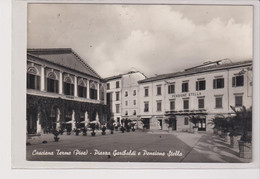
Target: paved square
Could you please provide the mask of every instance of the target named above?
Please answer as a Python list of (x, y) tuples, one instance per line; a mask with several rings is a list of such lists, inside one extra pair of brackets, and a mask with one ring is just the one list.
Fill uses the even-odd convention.
[(32, 161), (91, 161), (114, 162), (239, 162), (249, 162), (249, 160), (239, 158), (237, 149), (232, 149), (220, 138), (211, 134), (202, 133), (197, 135), (189, 133), (180, 133), (178, 132), (174, 133), (160, 132), (150, 133), (139, 131), (122, 133), (118, 131), (113, 134), (101, 135), (99, 131), (94, 138), (89, 134), (86, 136), (64, 135), (60, 135), (60, 142), (54, 142), (52, 134), (48, 135), (50, 140), (46, 144), (40, 143), (27, 146), (27, 160)]

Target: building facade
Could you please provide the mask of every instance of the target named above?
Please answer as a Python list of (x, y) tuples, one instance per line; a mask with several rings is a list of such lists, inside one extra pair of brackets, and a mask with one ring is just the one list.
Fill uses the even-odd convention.
[(226, 60), (206, 63), (180, 72), (168, 74), (160, 75), (139, 81), (140, 105), (140, 120), (144, 123), (144, 127), (150, 129), (155, 129), (168, 130), (169, 123), (171, 124), (172, 130), (181, 131), (191, 131), (194, 125), (188, 120), (193, 116), (199, 117), (200, 119), (198, 126), (198, 131), (212, 131), (212, 127), (209, 123), (211, 119), (220, 114), (227, 116), (232, 115), (233, 112), (230, 106), (237, 108), (244, 106), (248, 108), (252, 106), (252, 61), (246, 61), (233, 63)]
[(122, 125), (122, 120), (125, 119), (136, 120), (138, 119), (137, 115), (139, 115), (139, 88), (138, 81), (145, 79), (146, 77), (143, 73), (136, 71), (130, 71), (130, 72), (111, 77), (105, 79), (107, 82), (107, 97), (108, 101), (106, 102), (111, 105), (110, 106), (112, 113), (112, 118), (118, 123)]
[(28, 49), (27, 54), (27, 133), (32, 134), (46, 132), (56, 129), (58, 130), (63, 129), (70, 131), (76, 128), (83, 127), (89, 122), (96, 120), (104, 124), (109, 116), (109, 110), (106, 105), (106, 88), (105, 83), (101, 77), (71, 49)]

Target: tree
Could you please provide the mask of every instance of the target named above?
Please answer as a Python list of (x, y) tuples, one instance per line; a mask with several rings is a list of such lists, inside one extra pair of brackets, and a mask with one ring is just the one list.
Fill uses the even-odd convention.
[(230, 106), (233, 111), (234, 111), (236, 115), (233, 119), (234, 125), (234, 130), (243, 132), (242, 133), (242, 136), (240, 140), (246, 142), (251, 143), (252, 139), (252, 134), (251, 136), (252, 130), (252, 107), (251, 107), (247, 109), (244, 105), (240, 110), (236, 110), (234, 107)]

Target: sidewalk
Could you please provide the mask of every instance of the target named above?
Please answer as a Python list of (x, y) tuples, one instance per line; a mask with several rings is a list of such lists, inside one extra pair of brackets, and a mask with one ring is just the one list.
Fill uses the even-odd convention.
[(231, 148), (229, 144), (224, 141), (224, 138), (220, 138), (219, 136), (213, 134), (209, 134), (207, 133), (202, 136), (194, 146), (192, 149), (182, 161), (183, 162), (218, 162), (216, 163), (220, 162), (227, 163), (225, 162), (234, 163), (239, 163), (244, 162), (242, 163), (247, 163), (251, 161), (251, 159), (244, 159), (239, 157), (238, 154), (239, 151), (238, 146), (234, 148)]

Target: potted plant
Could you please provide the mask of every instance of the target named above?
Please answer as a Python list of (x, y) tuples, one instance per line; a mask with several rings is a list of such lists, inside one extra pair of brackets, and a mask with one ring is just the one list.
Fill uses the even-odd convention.
[(96, 132), (95, 134), (96, 124), (94, 123), (90, 123), (90, 127), (92, 130), (91, 135), (94, 136), (95, 136)]
[(106, 128), (105, 124), (102, 128), (102, 135), (105, 135), (106, 134), (105, 130), (106, 132)]
[(80, 132), (80, 130), (79, 129), (75, 129), (75, 135), (78, 136)]
[(244, 105), (240, 110), (237, 110), (233, 107), (231, 105), (231, 109), (235, 112), (236, 116), (234, 117), (235, 125), (238, 126), (237, 129), (237, 131), (241, 130), (242, 135), (239, 142), (239, 156), (242, 158), (252, 158), (252, 117), (252, 108), (251, 106), (248, 110)]
[(135, 123), (133, 121), (131, 124), (132, 131), (134, 132), (135, 130)]
[(113, 124), (112, 126), (111, 124), (110, 129), (111, 134), (113, 134), (114, 128)]
[(58, 142), (60, 138), (58, 137), (60, 133), (56, 130), (54, 130), (53, 133), (54, 137), (54, 141), (57, 142)]
[(124, 128), (122, 125), (120, 129), (123, 134), (125, 130), (125, 127)]
[(85, 126), (82, 130), (83, 136), (87, 136), (87, 128)]
[(189, 121), (190, 119), (190, 122), (194, 124), (193, 128), (193, 132), (194, 134), (198, 134), (198, 128), (197, 124), (198, 124), (200, 120), (200, 116), (196, 116), (192, 115), (194, 116), (190, 116)]

